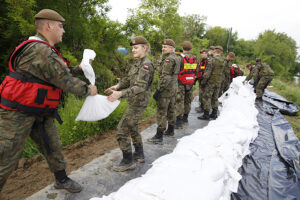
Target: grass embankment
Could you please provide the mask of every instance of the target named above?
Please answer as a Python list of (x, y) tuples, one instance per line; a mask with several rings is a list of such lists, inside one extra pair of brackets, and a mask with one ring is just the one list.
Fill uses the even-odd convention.
[[(298, 105), (299, 109), (300, 107), (300, 86), (291, 81), (283, 81), (277, 78), (274, 78), (271, 84), (272, 85), (274, 86), (274, 89), (271, 88), (273, 91), (284, 97), (288, 100)], [(297, 116), (285, 116), (292, 126), (295, 133), (298, 138), (300, 139), (300, 115), (298, 111)]]

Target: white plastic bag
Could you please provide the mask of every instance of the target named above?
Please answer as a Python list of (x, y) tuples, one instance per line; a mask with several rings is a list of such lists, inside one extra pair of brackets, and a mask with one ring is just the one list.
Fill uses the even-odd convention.
[[(105, 118), (111, 114), (116, 108), (119, 105), (120, 101), (116, 100), (118, 101), (111, 102), (107, 100), (107, 96), (99, 95), (95, 95), (97, 96), (88, 96), (85, 101), (78, 115), (75, 120), (76, 121), (82, 120), (83, 121), (97, 121)], [(93, 50), (89, 49), (85, 49), (83, 54), (83, 58), (81, 64), (82, 69), (86, 78), (89, 80), (92, 85), (95, 85), (95, 74), (93, 69), (90, 63), (89, 62), (90, 59), (94, 60), (96, 54)]]

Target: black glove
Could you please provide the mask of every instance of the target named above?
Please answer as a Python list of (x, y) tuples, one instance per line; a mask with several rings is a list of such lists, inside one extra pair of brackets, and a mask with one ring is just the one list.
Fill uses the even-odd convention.
[(155, 101), (159, 101), (158, 100), (160, 93), (160, 91), (158, 90), (157, 89), (153, 95), (153, 99), (154, 97)]

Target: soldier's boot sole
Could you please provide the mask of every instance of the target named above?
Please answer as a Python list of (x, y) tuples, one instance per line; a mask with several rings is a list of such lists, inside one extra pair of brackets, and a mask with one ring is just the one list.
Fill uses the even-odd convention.
[(58, 185), (57, 183), (54, 183), (54, 188), (57, 189), (64, 189), (72, 193), (78, 193), (82, 191), (82, 187), (80, 186), (79, 185), (77, 189), (76, 189), (64, 186), (63, 184)]
[(113, 166), (112, 169), (113, 171), (118, 172), (123, 172), (128, 170), (132, 170), (136, 168), (136, 164), (137, 163), (133, 162), (132, 163), (120, 166)]
[(175, 129), (183, 129), (183, 126), (176, 126)]
[(133, 160), (134, 160), (140, 163), (144, 163), (145, 161), (144, 155), (139, 155), (135, 153), (133, 155)]
[(209, 121), (211, 119), (209, 117), (205, 117), (199, 116), (201, 117), (196, 117), (200, 120), (205, 120)]

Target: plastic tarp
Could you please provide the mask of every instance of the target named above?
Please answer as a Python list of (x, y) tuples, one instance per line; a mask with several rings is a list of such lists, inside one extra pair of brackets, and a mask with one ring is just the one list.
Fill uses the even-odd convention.
[(244, 158), (242, 166), (239, 171), (243, 178), (242, 179), (239, 184), (238, 192), (232, 194), (232, 199), (235, 200), (259, 200), (263, 199), (270, 200), (292, 200), (300, 199), (300, 143), (298, 139), (295, 135), (291, 126), (285, 118), (280, 114), (279, 109), (282, 113), (282, 108), (291, 113), (295, 111), (294, 107), (290, 107), (283, 98), (266, 91), (263, 100), (263, 104), (257, 104), (259, 128), (258, 136), (254, 142), (250, 146), (251, 153)]
[(222, 200), (230, 199), (231, 192), (237, 192), (239, 180), (243, 177), (237, 172), (242, 164), (243, 157), (249, 154), (249, 144), (256, 138), (258, 130), (258, 125), (256, 116), (258, 112), (255, 107), (254, 103), (255, 95), (252, 90), (251, 86), (242, 84), (242, 78), (236, 78), (233, 82), (227, 96), (222, 97), (222, 106), (219, 117), (215, 120), (210, 121), (206, 127), (196, 130), (192, 135), (181, 138), (173, 152), (159, 158), (152, 163), (152, 166), (145, 174), (138, 178), (130, 180), (117, 191), (107, 196), (90, 198), (90, 200), (200, 200), (198, 199), (209, 200), (213, 199)]
[[(85, 101), (80, 111), (75, 120), (76, 121), (82, 120), (83, 121), (95, 121), (103, 119), (110, 115), (116, 108), (119, 104), (121, 102), (117, 100), (113, 102), (111, 102), (107, 100), (107, 96), (100, 95), (97, 95), (93, 96), (88, 96)], [(89, 80), (92, 85), (95, 85), (95, 74), (93, 69), (90, 63), (89, 64), (90, 59), (94, 61), (96, 54), (93, 50), (89, 49), (85, 49), (83, 55), (83, 59), (81, 63), (82, 69), (86, 78)]]

